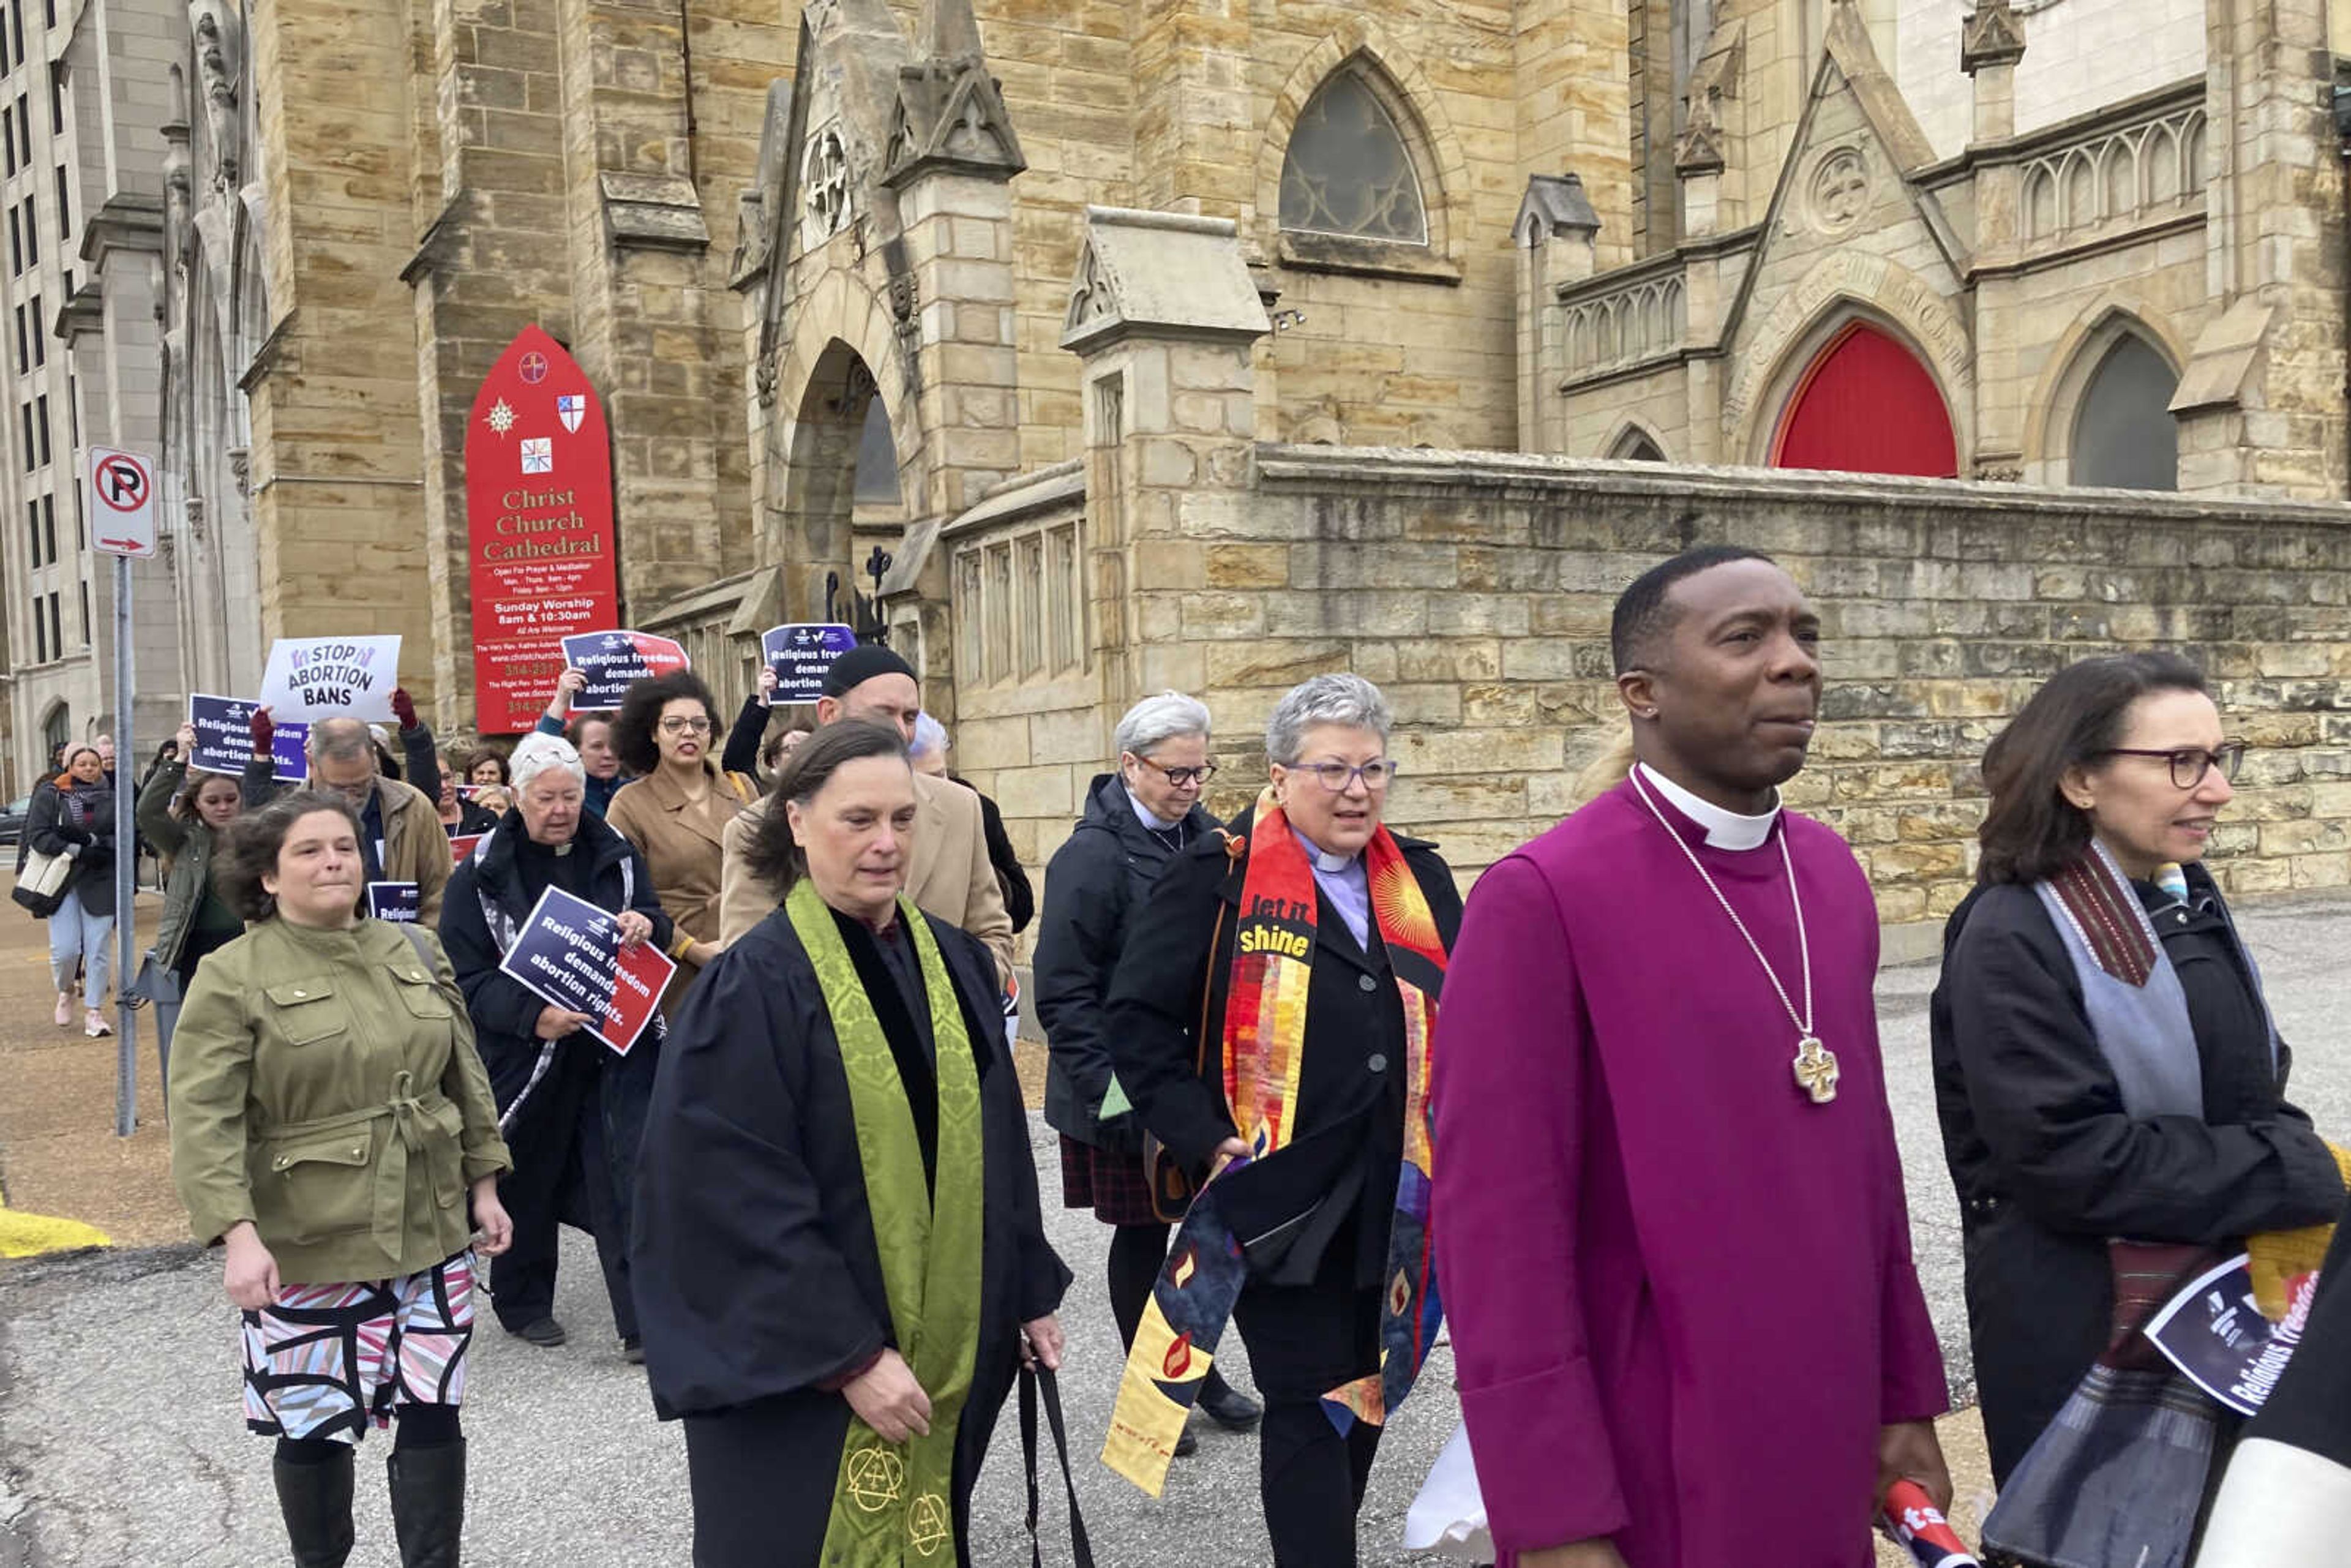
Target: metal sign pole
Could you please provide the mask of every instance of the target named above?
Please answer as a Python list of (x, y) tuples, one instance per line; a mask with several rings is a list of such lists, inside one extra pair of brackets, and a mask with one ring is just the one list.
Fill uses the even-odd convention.
[(115, 639), (114, 706), (116, 770), (115, 806), (116, 839), (116, 927), (118, 952), (115, 977), (118, 1019), (118, 1082), (116, 1130), (118, 1137), (131, 1137), (136, 1130), (136, 1011), (128, 998), (137, 972), (136, 882), (138, 846), (134, 817), (137, 759), (131, 714), (134, 687), (131, 600), (131, 559), (125, 555), (115, 558), (114, 635)]

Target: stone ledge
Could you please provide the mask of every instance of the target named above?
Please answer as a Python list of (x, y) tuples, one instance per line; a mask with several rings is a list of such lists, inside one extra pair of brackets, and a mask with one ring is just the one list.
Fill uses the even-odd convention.
[(709, 235), (696, 191), (688, 177), (676, 174), (632, 174), (607, 172), (598, 175), (609, 235), (615, 247), (699, 252), (708, 246)]

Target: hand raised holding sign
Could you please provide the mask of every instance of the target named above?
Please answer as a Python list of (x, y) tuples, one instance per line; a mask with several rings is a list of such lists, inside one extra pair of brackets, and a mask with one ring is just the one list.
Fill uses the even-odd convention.
[(614, 919), (615, 930), (622, 950), (632, 950), (641, 946), (651, 936), (653, 928), (651, 919), (634, 909), (620, 913)]
[(184, 722), (179, 727), (174, 741), (176, 760), (186, 763), (193, 755), (197, 743), (197, 733), (193, 724)]

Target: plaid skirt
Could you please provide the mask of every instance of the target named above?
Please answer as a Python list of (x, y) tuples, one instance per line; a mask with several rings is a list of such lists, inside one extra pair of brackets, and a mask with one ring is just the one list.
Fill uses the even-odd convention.
[(1100, 1149), (1063, 1134), (1061, 1139), (1063, 1201), (1065, 1208), (1092, 1208), (1100, 1221), (1114, 1226), (1165, 1224), (1154, 1209), (1152, 1191), (1141, 1155)]

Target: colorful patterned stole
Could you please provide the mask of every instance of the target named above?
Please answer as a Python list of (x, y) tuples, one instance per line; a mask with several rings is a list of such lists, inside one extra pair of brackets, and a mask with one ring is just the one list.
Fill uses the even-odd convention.
[(920, 911), (902, 897), (899, 915), (918, 958), (930, 1012), (937, 1095), (935, 1179), (927, 1188), (921, 1146), (896, 1060), (832, 914), (804, 878), (785, 902), (789, 917), (817, 974), (849, 1082), (861, 1166), (897, 1348), (932, 1403), (928, 1436), (893, 1446), (852, 1414), (843, 1449), (820, 1561), (824, 1568), (898, 1568), (906, 1563), (951, 1567), (957, 1560), (952, 1502), (956, 1432), (974, 1373), (981, 1314), (984, 1159), (977, 1071), (969, 1038), (942, 954)]
[[(1433, 1156), (1430, 1046), (1447, 956), (1426, 897), (1392, 835), (1383, 826), (1364, 851), (1372, 915), (1400, 996), (1405, 1036), (1404, 1150), (1389, 1242), (1379, 1370), (1324, 1395), (1325, 1412), (1343, 1434), (1358, 1419), (1378, 1425), (1404, 1403), (1442, 1320), (1428, 1226)], [(1228, 853), (1247, 857), (1221, 1040), (1226, 1097), (1250, 1162), (1278, 1158), (1293, 1138), (1319, 904), (1312, 868), (1270, 789), (1259, 800), (1249, 841), (1228, 835)], [(1131, 1349), (1102, 1457), (1106, 1465), (1156, 1497), (1248, 1271), (1241, 1247), (1219, 1212), (1213, 1180), (1187, 1212)]]

